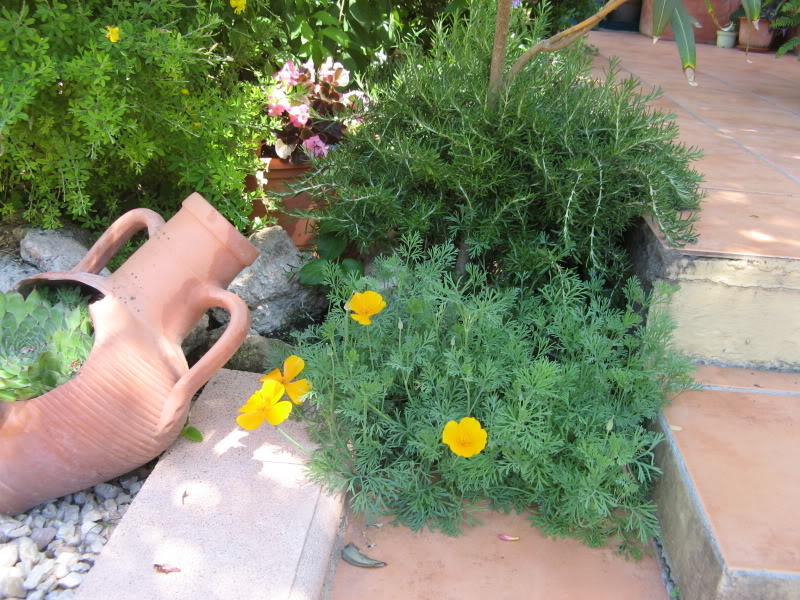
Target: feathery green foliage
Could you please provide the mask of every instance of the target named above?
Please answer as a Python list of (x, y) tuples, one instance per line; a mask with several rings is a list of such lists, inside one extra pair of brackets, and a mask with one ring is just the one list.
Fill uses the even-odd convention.
[(78, 288), (56, 288), (42, 291), (35, 289), (25, 299), (17, 292), (0, 293), (0, 401), (9, 402), (37, 397), (64, 383), (74, 375), (88, 356), (93, 344), (92, 327), (85, 299)]
[[(458, 17), (450, 27), (439, 26), (429, 54), (414, 46), (404, 47), (405, 58), (388, 81), (374, 85), (369, 94), (375, 99), (366, 123), (350, 133), (345, 143), (323, 159), (304, 187), (322, 201), (335, 189), (335, 201), (322, 202), (318, 215), (327, 231), (339, 231), (364, 253), (387, 244), (398, 234), (420, 232), (428, 245), (454, 240), (466, 243), (471, 258), (507, 281), (524, 282), (559, 264), (611, 274), (625, 261), (620, 237), (633, 220), (649, 212), (669, 241), (679, 246), (693, 238), (691, 217), (680, 212), (698, 209), (700, 176), (687, 165), (700, 154), (675, 142), (677, 127), (671, 116), (650, 109), (647, 103), (659, 97), (657, 92), (643, 93), (635, 79), (620, 79), (612, 63), (608, 79), (602, 84), (588, 77), (592, 59), (579, 49), (539, 55), (505, 89), (496, 111), (486, 108), (488, 77), (495, 13), (474, 2), (469, 17)], [(513, 12), (508, 63), (542, 34), (544, 20), (528, 21), (522, 10)]]
[[(781, 28), (790, 30), (800, 25), (800, 0), (787, 0), (779, 5), (779, 17), (773, 20), (769, 25), (773, 28)], [(786, 40), (776, 52), (776, 57), (782, 56), (788, 52), (800, 47), (800, 35)], [(800, 54), (797, 58), (800, 59)]]
[[(652, 310), (667, 301), (670, 290), (662, 285), (646, 295), (634, 278), (624, 286), (625, 307), (614, 309), (597, 281), (584, 282), (568, 271), (559, 272), (538, 292), (488, 286), (486, 272), (472, 265), (463, 279), (453, 279), (454, 248), (438, 245), (423, 253), (419, 235), (412, 235), (396, 255), (378, 260), (374, 277), (346, 278), (332, 267), (327, 271), (332, 307), (324, 324), (300, 334), (296, 353), (304, 359), (312, 391), (302, 409), (319, 444), (310, 465), (314, 479), (337, 490), (350, 492), (355, 510), (393, 515), (398, 522), (418, 530), (426, 525), (454, 535), (483, 499), (498, 509), (530, 511), (531, 521), (550, 535), (576, 537), (595, 547), (614, 537), (633, 553), (657, 530), (654, 507), (646, 492), (658, 473), (652, 453), (662, 436), (646, 429), (646, 421), (658, 415), (667, 394), (691, 386), (689, 361), (669, 348), (672, 324), (664, 311)], [(477, 418), (489, 434), (484, 452), (467, 459), (455, 455), (441, 441), (445, 423), (468, 416)], [(343, 306), (354, 292), (368, 289), (382, 291), (388, 305), (367, 327), (352, 321)], [(646, 327), (641, 314), (651, 308)]]

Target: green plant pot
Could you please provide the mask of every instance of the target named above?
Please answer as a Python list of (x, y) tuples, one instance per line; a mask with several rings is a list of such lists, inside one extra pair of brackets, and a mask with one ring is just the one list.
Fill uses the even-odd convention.
[(738, 37), (738, 31), (725, 31), (719, 30), (716, 32), (717, 38), (716, 46), (720, 48), (734, 48), (736, 44)]

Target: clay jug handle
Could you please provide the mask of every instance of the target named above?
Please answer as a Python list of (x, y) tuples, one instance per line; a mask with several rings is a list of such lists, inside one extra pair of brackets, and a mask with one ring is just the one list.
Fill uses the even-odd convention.
[(154, 236), (158, 230), (164, 223), (164, 219), (157, 213), (149, 209), (139, 208), (127, 212), (115, 221), (102, 235), (82, 259), (70, 272), (75, 273), (84, 273), (99, 274), (106, 265), (119, 249), (123, 245), (136, 233), (146, 227), (150, 238)]
[(209, 286), (200, 292), (198, 303), (205, 302), (208, 307), (219, 307), (230, 313), (230, 321), (222, 335), (200, 360), (180, 378), (171, 391), (165, 403), (156, 433), (157, 436), (174, 434), (173, 428), (183, 425), (190, 399), (202, 385), (206, 383), (233, 356), (247, 336), (250, 326), (250, 313), (246, 303), (237, 295), (221, 288)]

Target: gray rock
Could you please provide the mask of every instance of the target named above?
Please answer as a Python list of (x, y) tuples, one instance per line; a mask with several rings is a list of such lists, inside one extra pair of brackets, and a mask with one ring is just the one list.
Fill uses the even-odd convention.
[(73, 495), (73, 502), (78, 505), (84, 505), (87, 501), (87, 494), (84, 492), (78, 492)]
[(106, 483), (100, 483), (102, 484), (95, 485), (94, 488), (95, 495), (100, 499), (107, 500), (116, 498), (119, 494), (121, 490), (117, 486)]
[(5, 292), (11, 290), (21, 280), (41, 272), (32, 265), (22, 261), (13, 256), (0, 253), (0, 292)]
[(62, 520), (68, 524), (77, 524), (80, 520), (80, 511), (79, 506), (73, 505), (66, 506), (64, 515)]
[(27, 576), (23, 584), (26, 590), (31, 590), (37, 588), (47, 577), (53, 573), (55, 566), (55, 561), (51, 559), (48, 559), (43, 561), (34, 567)]
[[(325, 299), (320, 289), (301, 285), (291, 273), (297, 269), (307, 260), (293, 244), (288, 234), (278, 226), (263, 229), (251, 235), (249, 239), (261, 252), (255, 263), (242, 271), (227, 288), (241, 297), (250, 308), (253, 328), (262, 335), (288, 327), (294, 322), (311, 314), (316, 314), (325, 306)], [(212, 313), (220, 322), (225, 323), (230, 319), (224, 310), (214, 308)]]
[(8, 533), (8, 537), (11, 539), (16, 539), (25, 536), (29, 535), (31, 532), (31, 528), (27, 525), (23, 525), (13, 530)]
[(84, 577), (81, 573), (71, 572), (65, 577), (59, 580), (58, 585), (59, 587), (67, 589), (71, 589), (76, 587), (80, 585)]
[(72, 566), (71, 571), (81, 573), (85, 573), (89, 571), (92, 567), (92, 565), (88, 563), (81, 561)]
[(38, 563), (40, 555), (38, 546), (30, 537), (21, 537), (18, 542), (19, 561), (27, 561), (33, 563)]
[(61, 579), (67, 575), (71, 572), (71, 568), (65, 564), (61, 563), (57, 563), (54, 568), (53, 574), (57, 579)]
[(4, 568), (14, 566), (18, 561), (18, 545), (14, 542), (10, 542), (5, 544), (0, 545), (0, 568)]
[(58, 530), (52, 527), (45, 527), (43, 528), (37, 528), (32, 531), (30, 537), (35, 543), (40, 551), (44, 550), (55, 537)]
[(26, 600), (43, 600), (45, 596), (46, 592), (43, 590), (37, 590), (30, 592), (27, 596)]
[(0, 570), (0, 598), (24, 598), (27, 592), (23, 585), (24, 581), (24, 577), (22, 569), (18, 567), (5, 567)]
[(122, 505), (130, 503), (131, 499), (131, 496), (126, 493), (121, 493), (116, 499), (117, 506), (119, 507)]
[(82, 519), (84, 523), (91, 521), (92, 522), (100, 521), (102, 518), (102, 513), (98, 510), (96, 508), (92, 508), (84, 513), (82, 516)]
[[(52, 230), (30, 229), (20, 244), (20, 254), (24, 260), (34, 265), (42, 271), (69, 271), (84, 257), (88, 250), (86, 246), (77, 240), (74, 234), (67, 230)], [(106, 268), (100, 273), (106, 275), (111, 274)]]
[(182, 349), (185, 355), (188, 355), (198, 348), (202, 348), (208, 346), (209, 326), (209, 316), (206, 312), (201, 319), (190, 331), (182, 342)]
[[(237, 370), (264, 373), (267, 368), (274, 368), (280, 366), (283, 359), (291, 353), (291, 346), (281, 340), (263, 337), (258, 335), (248, 335), (243, 343), (234, 355), (225, 366), (225, 368)], [(217, 341), (227, 327), (223, 326), (212, 331), (208, 337), (211, 344)]]

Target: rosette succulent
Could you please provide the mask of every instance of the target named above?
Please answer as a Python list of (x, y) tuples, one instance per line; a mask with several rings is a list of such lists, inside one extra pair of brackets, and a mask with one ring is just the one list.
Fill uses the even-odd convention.
[(0, 401), (9, 402), (37, 397), (64, 383), (75, 375), (88, 356), (93, 344), (92, 327), (86, 304), (86, 299), (81, 297), (80, 289), (64, 289), (49, 291), (34, 290), (25, 298), (17, 292), (0, 293)]

